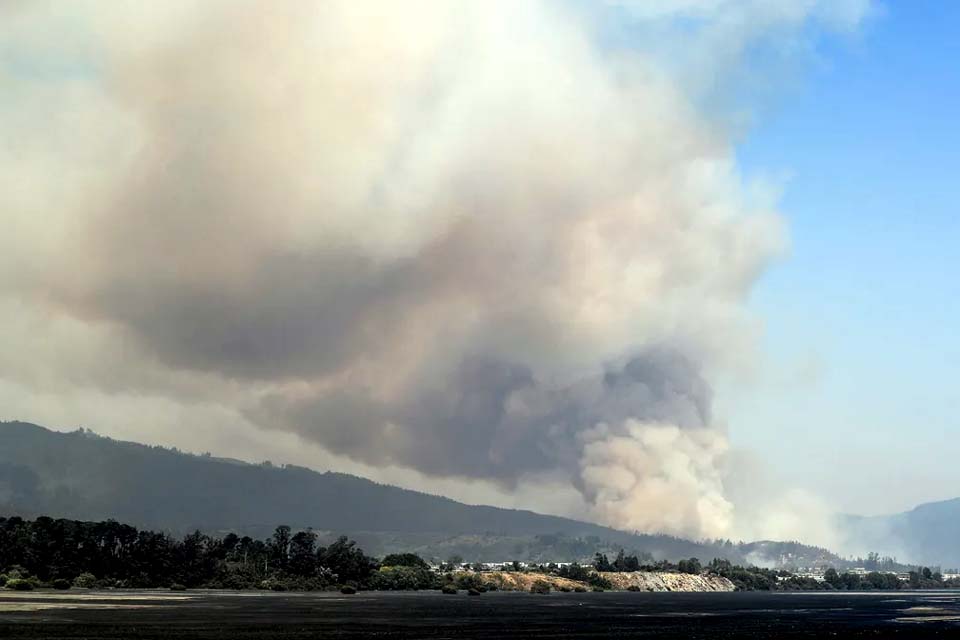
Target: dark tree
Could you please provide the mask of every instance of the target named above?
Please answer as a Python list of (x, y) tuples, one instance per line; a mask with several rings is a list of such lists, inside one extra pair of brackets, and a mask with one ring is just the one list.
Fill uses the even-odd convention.
[(318, 550), (317, 559), (319, 566), (333, 573), (340, 583), (364, 583), (378, 566), (376, 560), (364, 554), (362, 550), (356, 547), (356, 543), (342, 536), (329, 546)]
[(399, 554), (390, 554), (384, 557), (380, 564), (385, 567), (396, 566), (413, 567), (425, 569), (429, 569), (429, 566), (421, 557), (414, 553), (403, 553)]
[(614, 571), (614, 567), (610, 562), (607, 556), (598, 552), (595, 556), (594, 563), (594, 567), (597, 571), (602, 572), (607, 572)]
[(270, 557), (274, 566), (282, 570), (286, 568), (288, 557), (289, 547), (291, 536), (291, 528), (286, 525), (280, 525), (275, 530), (270, 543)]
[(315, 575), (317, 570), (316, 547), (316, 534), (311, 530), (297, 532), (290, 540), (288, 566), (289, 571), (295, 575), (306, 577)]
[(832, 566), (825, 571), (824, 576), (824, 581), (831, 586), (836, 589), (840, 589), (843, 585), (839, 573)]
[(677, 566), (680, 573), (693, 574), (701, 574), (702, 568), (700, 561), (696, 558), (691, 558), (687, 560), (680, 560)]

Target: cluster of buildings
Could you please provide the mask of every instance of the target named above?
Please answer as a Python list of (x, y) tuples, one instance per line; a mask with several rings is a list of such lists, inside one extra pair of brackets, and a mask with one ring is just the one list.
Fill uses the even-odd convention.
[[(542, 566), (550, 566), (558, 568), (572, 566), (573, 562), (560, 562), (540, 563), (517, 561), (506, 561), (504, 562), (485, 562), (481, 563), (477, 562), (471, 563), (467, 562), (459, 563), (452, 565), (453, 570), (494, 571), (525, 570)], [(430, 564), (433, 570), (438, 571), (445, 566), (450, 566), (445, 563), (441, 565)]]
[[(796, 577), (809, 578), (823, 583), (826, 569), (822, 567), (799, 569), (791, 574)], [(874, 572), (863, 567), (855, 567), (850, 569), (838, 570), (841, 573), (850, 573), (861, 577)], [(902, 582), (910, 582), (910, 572), (901, 572), (877, 570), (877, 573), (894, 575)], [(960, 578), (960, 574), (954, 573), (944, 573), (942, 576), (943, 580), (949, 580), (955, 578)], [(786, 579), (785, 577), (780, 579)]]

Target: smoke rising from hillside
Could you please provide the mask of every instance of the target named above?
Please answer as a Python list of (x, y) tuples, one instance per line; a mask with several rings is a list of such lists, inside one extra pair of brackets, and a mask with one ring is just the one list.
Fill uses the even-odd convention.
[[(338, 455), (367, 464), (409, 467), (429, 475), (487, 480), (509, 487), (538, 473), (576, 486), (595, 516), (614, 526), (695, 536), (730, 534), (735, 515), (723, 489), (724, 430), (711, 415), (710, 373), (746, 356), (755, 330), (743, 307), (751, 286), (784, 245), (780, 223), (767, 202), (754, 198), (737, 173), (728, 132), (706, 116), (685, 80), (654, 54), (606, 47), (588, 19), (561, 3), (211, 2), (198, 7), (168, 2), (137, 5), (6, 5), (0, 43), (27, 63), (0, 65), (6, 144), (0, 152), (0, 207), (19, 244), (0, 259), (2, 292), (20, 313), (68, 318), (98, 351), (74, 346), (49, 355), (49, 364), (77, 386), (233, 407), (261, 429), (291, 432)], [(822, 2), (797, 2), (793, 11), (761, 11), (757, 28), (797, 29), (810, 19), (835, 20)], [(750, 15), (713, 1), (681, 9), (721, 26)], [(42, 389), (60, 384), (30, 365), (9, 361), (19, 382)], [(862, 9), (841, 18), (854, 25)], [(735, 37), (754, 37), (745, 25)]]

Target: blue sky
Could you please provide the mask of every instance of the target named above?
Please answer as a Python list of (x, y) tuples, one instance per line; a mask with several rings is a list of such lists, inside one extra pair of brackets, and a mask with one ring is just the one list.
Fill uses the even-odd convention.
[(777, 464), (786, 476), (833, 496), (844, 509), (869, 512), (892, 511), (924, 500), (953, 497), (960, 493), (960, 423), (960, 336), (960, 283), (960, 224), (957, 213), (960, 154), (960, 3), (922, 1), (886, 3), (853, 39), (828, 39), (818, 45), (815, 62), (788, 96), (765, 109), (737, 150), (746, 177), (786, 176), (779, 207), (789, 226), (791, 253), (767, 273), (755, 292), (752, 307), (765, 323), (764, 349), (771, 379), (730, 400), (727, 413), (734, 442), (768, 455), (789, 453), (787, 464)]

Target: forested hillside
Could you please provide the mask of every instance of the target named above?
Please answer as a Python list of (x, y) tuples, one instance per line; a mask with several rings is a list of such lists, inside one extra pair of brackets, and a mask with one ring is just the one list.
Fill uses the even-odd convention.
[[(781, 543), (740, 545), (729, 542), (698, 543), (667, 536), (633, 534), (585, 522), (526, 511), (467, 505), (442, 497), (407, 490), (340, 473), (320, 473), (299, 467), (250, 464), (109, 439), (84, 431), (61, 433), (23, 422), (0, 422), (0, 515), (48, 516), (86, 520), (111, 519), (180, 535), (197, 530), (220, 534), (230, 532), (258, 537), (269, 536), (277, 522), (287, 523), (295, 530), (311, 528), (319, 532), (339, 532), (351, 535), (370, 551), (380, 555), (400, 550), (414, 550), (426, 557), (445, 558), (453, 554), (480, 561), (514, 560), (569, 561), (592, 557), (596, 551), (613, 552), (619, 548), (660, 559), (724, 557), (739, 563), (760, 551), (776, 564), (784, 557)], [(798, 563), (826, 556), (827, 563), (837, 559), (828, 552), (801, 545), (791, 546), (789, 559)]]

